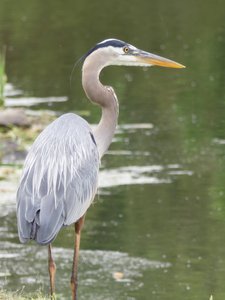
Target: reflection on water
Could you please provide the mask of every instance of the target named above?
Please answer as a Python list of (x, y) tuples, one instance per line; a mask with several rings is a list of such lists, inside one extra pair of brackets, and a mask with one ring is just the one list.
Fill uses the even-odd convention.
[(23, 95), (23, 91), (19, 89), (16, 89), (12, 84), (8, 83), (7, 83), (4, 90), (4, 97), (5, 97), (4, 101), (4, 105), (7, 107), (27, 107), (37, 105), (42, 103), (49, 104), (56, 102), (64, 102), (68, 100), (68, 96), (54, 97), (24, 97)]
[(68, 98), (66, 97), (48, 97), (44, 98), (30, 97), (22, 97), (18, 98), (7, 98), (5, 99), (5, 103), (6, 107), (10, 107), (13, 106), (13, 107), (17, 106), (21, 107), (22, 106), (32, 106), (43, 103), (47, 103), (60, 102), (64, 102), (68, 100)]
[(180, 166), (176, 165), (170, 165), (166, 166), (134, 166), (122, 167), (115, 169), (107, 169), (100, 172), (99, 179), (99, 187), (110, 187), (122, 185), (141, 184), (161, 184), (170, 183), (172, 179), (171, 175), (192, 175), (192, 171), (182, 170)]

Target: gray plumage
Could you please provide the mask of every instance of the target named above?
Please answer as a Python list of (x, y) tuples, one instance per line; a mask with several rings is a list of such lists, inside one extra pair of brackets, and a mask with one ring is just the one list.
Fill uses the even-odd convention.
[(24, 168), (19, 188), (17, 194), (17, 212), (19, 233), (20, 241), (24, 243), (30, 239), (34, 239), (40, 244), (49, 244), (55, 237), (63, 225), (69, 225), (74, 223), (82, 217), (90, 205), (96, 192), (98, 173), (100, 161), (99, 155), (92, 131), (89, 125), (85, 120), (74, 114), (69, 113), (62, 116), (49, 125), (37, 138), (31, 148), (25, 161)]

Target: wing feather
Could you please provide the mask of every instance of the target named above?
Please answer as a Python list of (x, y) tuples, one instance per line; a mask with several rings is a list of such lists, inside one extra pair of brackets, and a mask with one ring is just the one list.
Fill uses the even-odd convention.
[(89, 125), (85, 120), (74, 114), (69, 113), (62, 116), (53, 122), (37, 137), (28, 154), (25, 162), (22, 176), (17, 194), (17, 213), (20, 242), (25, 242), (33, 237), (40, 244), (47, 244), (51, 242), (63, 225), (69, 225), (75, 222), (82, 217), (92, 202), (97, 189), (97, 184), (100, 161), (99, 154), (95, 143), (94, 143), (91, 129)]

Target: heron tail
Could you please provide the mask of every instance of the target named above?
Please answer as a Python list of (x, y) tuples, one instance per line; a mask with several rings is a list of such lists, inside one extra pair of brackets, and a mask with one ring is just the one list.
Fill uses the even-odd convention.
[(56, 236), (63, 225), (64, 222), (63, 205), (60, 201), (56, 207), (53, 205), (52, 196), (48, 195), (41, 204), (40, 208), (32, 209), (29, 206), (25, 205), (26, 201), (21, 201), (21, 205), (19, 205), (17, 210), (19, 239), (20, 239), (21, 243), (25, 243), (30, 240), (35, 240), (38, 244), (42, 245), (46, 245), (52, 242)]

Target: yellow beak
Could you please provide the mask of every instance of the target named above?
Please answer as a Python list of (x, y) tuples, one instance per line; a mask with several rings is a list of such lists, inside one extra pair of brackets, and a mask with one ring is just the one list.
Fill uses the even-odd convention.
[(139, 63), (147, 66), (148, 65), (154, 65), (163, 67), (174, 68), (185, 68), (185, 66), (169, 59), (156, 55), (143, 51), (139, 50), (141, 51), (138, 51), (134, 54), (137, 62), (139, 62)]

